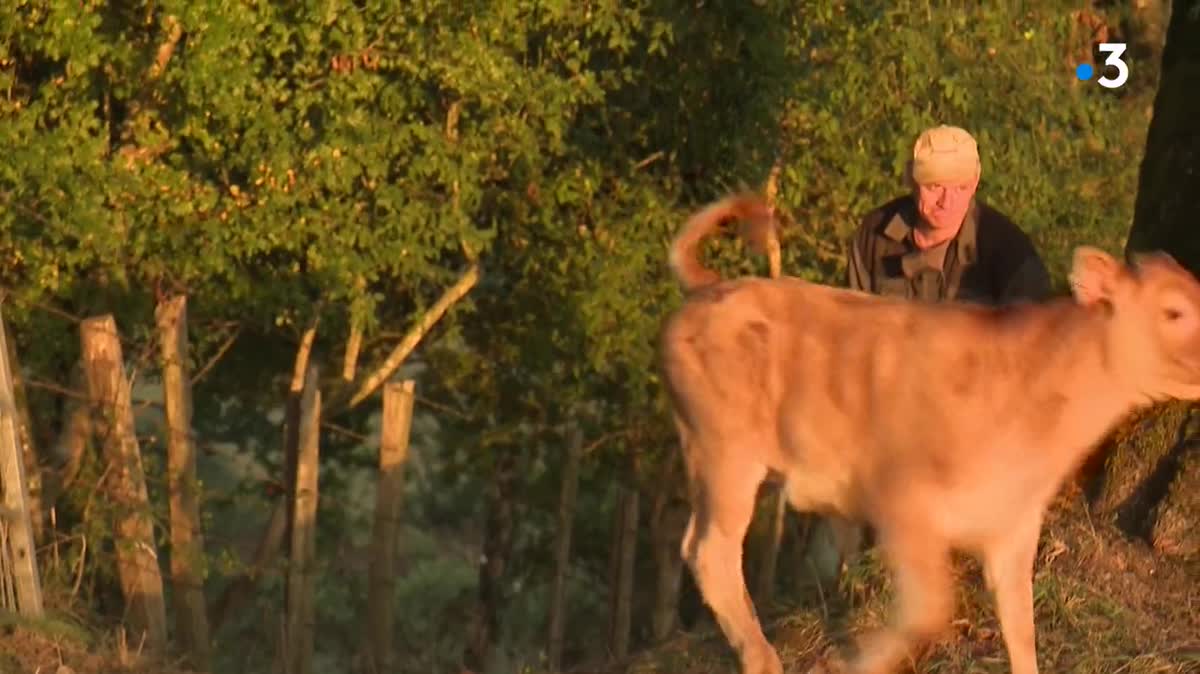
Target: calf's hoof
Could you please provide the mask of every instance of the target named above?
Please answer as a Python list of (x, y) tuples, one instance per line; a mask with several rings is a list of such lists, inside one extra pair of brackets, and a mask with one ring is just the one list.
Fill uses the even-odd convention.
[(768, 645), (755, 653), (747, 655), (743, 660), (742, 665), (742, 674), (784, 674), (782, 664), (775, 650)]

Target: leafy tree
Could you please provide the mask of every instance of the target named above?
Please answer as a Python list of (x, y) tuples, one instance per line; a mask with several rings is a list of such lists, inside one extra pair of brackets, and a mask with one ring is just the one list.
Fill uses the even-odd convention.
[[(784, 272), (822, 281), (841, 281), (841, 247), (859, 216), (897, 191), (903, 158), (920, 127), (937, 122), (959, 123), (977, 134), (985, 157), (983, 195), (1029, 229), (1060, 278), (1070, 245), (1082, 240), (1114, 248), (1131, 212), (1135, 165), (1127, 155), (1145, 133), (1144, 103), (1158, 65), (1130, 53), (1131, 80), (1121, 93), (1073, 79), (1075, 54), (1091, 47), (1075, 25), (1077, 3), (1055, 2), (1028, 8), (890, 3), (638, 0), (625, 3), (386, 1), (319, 3), (20, 0), (0, 9), (0, 286), (25, 369), (67, 388), (79, 345), (71, 320), (112, 311), (138, 371), (151, 371), (152, 309), (162, 295), (187, 292), (197, 362), (196, 423), (202, 447), (234, 454), (258, 470), (249, 478), (222, 460), (209, 461), (206, 512), (213, 527), (252, 537), (282, 473), (278, 412), (298, 345), (311, 328), (329, 413), (322, 453), (321, 551), (326, 564), (320, 650), (333, 659), (356, 651), (359, 586), (340, 565), (365, 530), (361, 492), (371, 482), (374, 385), (398, 368), (421, 381), (410, 519), (426, 530), (410, 541), (427, 554), (399, 590), (404, 600), (445, 609), (407, 614), (406, 634), (435, 636), (457, 651), (476, 589), (462, 564), (434, 579), (451, 543), (476, 550), (475, 528), (499, 556), (483, 610), (494, 623), (480, 650), (513, 651), (513, 660), (536, 661), (565, 443), (573, 425), (585, 436), (570, 620), (601, 615), (616, 486), (666, 490), (675, 440), (656, 371), (657, 326), (680, 297), (664, 263), (667, 242), (696, 206), (742, 184), (758, 188), (778, 166), (781, 205), (796, 223), (784, 232)], [(765, 273), (765, 263), (721, 240), (704, 251), (724, 273)], [(30, 389), (41, 438), (58, 435), (63, 398), (43, 386)], [(255, 612), (218, 637), (265, 645), (277, 635)], [(568, 661), (597, 655), (597, 631), (569, 631)], [(437, 652), (413, 660), (419, 672), (457, 663), (459, 653)], [(348, 380), (336, 366), (361, 336), (360, 363)], [(275, 612), (278, 592), (268, 577), (257, 608)], [(79, 482), (65, 498), (81, 518), (88, 496)], [(243, 669), (266, 665), (271, 654), (246, 647)], [(456, 302), (444, 299), (455, 284), (466, 293)]]

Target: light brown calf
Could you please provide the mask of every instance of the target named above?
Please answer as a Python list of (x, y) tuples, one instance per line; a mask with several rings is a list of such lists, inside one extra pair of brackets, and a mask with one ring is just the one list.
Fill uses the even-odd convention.
[(697, 261), (697, 245), (729, 218), (748, 220), (755, 239), (775, 223), (764, 203), (752, 195), (722, 199), (694, 215), (671, 247), (670, 264), (688, 296), (685, 304), (665, 321), (661, 337), (661, 359), (688, 470), (693, 511), (681, 552), (746, 674), (781, 674), (780, 660), (761, 630), (742, 575), (742, 546), (760, 482), (772, 471), (783, 477), (791, 505), (801, 511), (833, 512), (871, 523), (897, 583), (897, 612), (890, 626), (867, 637), (849, 669), (857, 674), (890, 673), (946, 625), (953, 609), (948, 557), (952, 548), (979, 555), (993, 593), (1013, 673), (1037, 674), (1032, 591), (1032, 569), (1044, 510), (1064, 480), (1111, 427), (1136, 408), (1167, 398), (1200, 399), (1200, 282), (1165, 254), (1146, 255), (1128, 267), (1100, 250), (1081, 246), (1074, 254), (1073, 297), (1003, 308), (909, 302), (786, 278), (774, 280), (752, 277), (724, 281)]

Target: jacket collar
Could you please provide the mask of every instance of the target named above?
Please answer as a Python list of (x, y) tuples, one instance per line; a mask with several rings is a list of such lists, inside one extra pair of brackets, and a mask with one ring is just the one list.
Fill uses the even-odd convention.
[[(902, 269), (906, 277), (912, 278), (915, 273), (924, 267), (922, 252), (916, 248), (912, 238), (914, 228), (918, 218), (915, 199), (910, 196), (901, 206), (883, 228), (882, 233), (888, 238), (898, 243), (903, 243), (908, 250), (901, 258)], [(948, 250), (946, 258), (948, 262), (953, 251), (956, 264), (969, 265), (977, 261), (978, 201), (973, 199), (963, 223), (955, 237), (949, 243), (954, 250)]]

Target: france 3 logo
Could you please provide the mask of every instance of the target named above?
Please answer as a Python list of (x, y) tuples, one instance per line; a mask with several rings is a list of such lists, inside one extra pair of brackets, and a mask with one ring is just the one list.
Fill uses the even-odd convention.
[[(1130, 74), (1128, 64), (1121, 58), (1127, 47), (1126, 43), (1115, 43), (1105, 42), (1098, 45), (1098, 50), (1106, 56), (1102, 65), (1107, 69), (1115, 69), (1117, 75), (1113, 77), (1106, 73), (1095, 81), (1100, 85), (1109, 89), (1117, 89), (1126, 83)], [(1082, 63), (1076, 67), (1075, 72), (1078, 79), (1082, 81), (1089, 81), (1094, 76), (1094, 67), (1089, 63)]]

